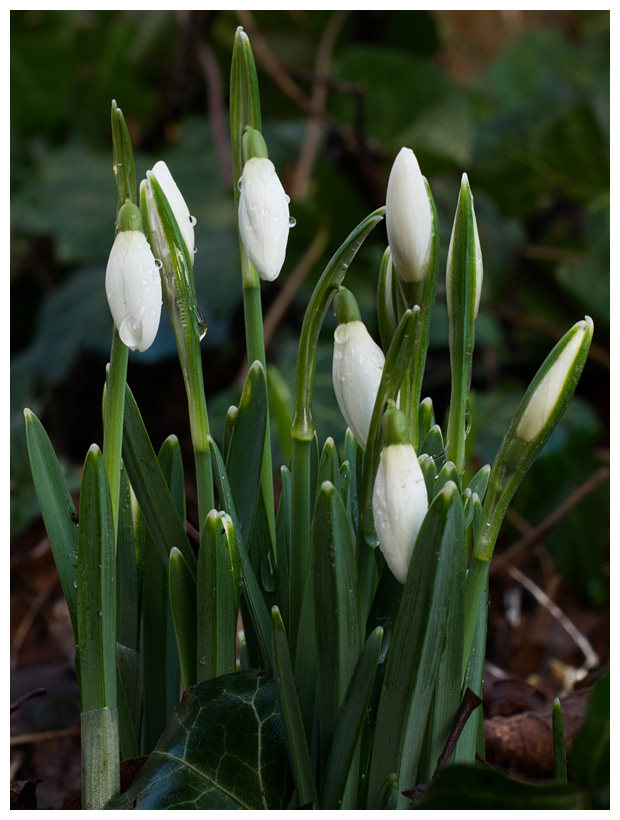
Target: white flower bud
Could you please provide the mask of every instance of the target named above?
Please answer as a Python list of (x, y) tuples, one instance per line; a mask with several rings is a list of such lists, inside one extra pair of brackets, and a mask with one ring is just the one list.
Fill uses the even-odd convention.
[(413, 446), (409, 444), (390, 444), (382, 449), (381, 456), (373, 492), (373, 517), (380, 548), (392, 573), (401, 583), (405, 583), (409, 564), (417, 536), (428, 507), (428, 499), (425, 481)]
[(577, 329), (557, 357), (532, 394), (523, 412), (516, 429), (516, 435), (524, 441), (531, 442), (540, 436), (548, 422), (562, 394), (565, 390), (575, 361), (585, 341), (589, 346), (593, 323), (589, 316), (577, 325)]
[(159, 160), (153, 167), (150, 173), (155, 177), (165, 196), (177, 222), (190, 259), (193, 265), (195, 246), (195, 238), (194, 229), (195, 219), (191, 216), (187, 205), (165, 162)]
[[(471, 272), (474, 278), (474, 302), (473, 319), (478, 316), (483, 280), (483, 264), (481, 248), (473, 200), (467, 176), (463, 173), (459, 198), (459, 207), (461, 202), (461, 197), (469, 198), (471, 202), (471, 211), (473, 223), (474, 247), (475, 264)], [(452, 295), (454, 287), (455, 269), (453, 262), (453, 249), (458, 227), (458, 222), (461, 217), (461, 209), (457, 206), (455, 218), (448, 251), (446, 273), (446, 296), (449, 315), (452, 315)]]
[(433, 231), (433, 219), (432, 210), (424, 178), (421, 173), (418, 162), (412, 149), (402, 148), (394, 161), (389, 178), (386, 197), (386, 225), (389, 243), (396, 271), (404, 282), (421, 282), (426, 276), (430, 259)]
[(270, 160), (266, 158), (253, 157), (246, 162), (240, 182), (240, 194), (238, 216), (240, 234), (247, 256), (257, 270), (261, 278), (267, 281), (273, 281), (278, 277), (284, 262), (290, 226), (289, 221), (289, 200)]
[(361, 447), (365, 449), (375, 402), (385, 362), (383, 351), (374, 341), (362, 321), (351, 321), (338, 325), (334, 333), (333, 376), (334, 391), (342, 414)]
[(162, 292), (159, 270), (149, 244), (144, 234), (138, 230), (119, 231), (116, 237), (107, 264), (105, 283), (106, 293), (110, 309), (121, 339), (130, 349), (144, 352), (151, 346), (157, 333), (160, 319), (162, 300)]

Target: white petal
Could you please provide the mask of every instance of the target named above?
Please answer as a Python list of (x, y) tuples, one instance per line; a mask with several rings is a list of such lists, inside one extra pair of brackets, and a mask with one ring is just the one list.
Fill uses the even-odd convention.
[(160, 275), (151, 249), (142, 231), (123, 231), (118, 233), (109, 257), (106, 273), (106, 292), (110, 309), (121, 339), (131, 349), (143, 352), (151, 346), (157, 333), (161, 312), (162, 296)]
[(384, 448), (381, 453), (381, 457), (373, 492), (373, 517), (380, 548), (392, 572), (401, 583), (405, 582), (409, 564), (417, 536), (428, 507), (427, 491), (423, 475), (413, 446), (405, 444), (395, 444)]
[(173, 212), (184, 240), (193, 265), (194, 256), (195, 240), (193, 223), (188, 207), (180, 191), (165, 162), (159, 160), (153, 167), (151, 172), (155, 177), (161, 188)]
[(411, 149), (402, 148), (395, 160), (389, 178), (386, 197), (386, 224), (388, 239), (397, 273), (404, 281), (411, 282), (421, 281), (426, 274), (432, 245), (432, 211), (424, 179), (421, 173), (417, 159)]
[(279, 274), (284, 262), (289, 231), (289, 200), (276, 173), (272, 162), (265, 158), (251, 158), (245, 165), (242, 173), (238, 215), (240, 235), (247, 255), (263, 280), (274, 281)]
[(354, 434), (361, 447), (365, 450), (373, 410), (385, 362), (383, 351), (374, 341), (362, 321), (354, 321), (338, 325), (334, 334), (333, 377), (334, 390), (342, 415)]

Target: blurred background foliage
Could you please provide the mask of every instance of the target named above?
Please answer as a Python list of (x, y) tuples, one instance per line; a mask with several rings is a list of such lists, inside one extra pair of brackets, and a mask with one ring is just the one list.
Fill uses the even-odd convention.
[[(296, 344), (307, 298), (326, 262), (356, 224), (384, 201), (389, 165), (402, 145), (414, 148), (438, 205), (444, 261), (462, 172), (468, 173), (474, 194), (486, 270), (473, 374), (472, 431), (468, 440), (471, 469), (492, 461), (507, 424), (527, 384), (557, 339), (587, 312), (595, 322), (594, 345), (575, 400), (516, 498), (502, 540), (510, 544), (608, 465), (609, 402), (609, 12), (605, 11), (256, 11), (25, 11), (11, 13), (11, 487), (12, 535), (24, 534), (38, 512), (26, 455), (22, 408), (28, 405), (42, 418), (76, 488), (85, 451), (101, 434), (101, 393), (111, 338), (111, 322), (103, 287), (106, 260), (113, 240), (116, 197), (111, 158), (110, 105), (115, 98), (125, 114), (134, 141), (138, 179), (160, 158), (167, 162), (197, 220), (195, 272), (199, 302), (208, 324), (203, 353), (211, 423), (219, 440), (227, 407), (237, 401), (245, 361), (239, 265), (228, 139), (228, 71), (235, 27), (243, 25), (251, 38), (259, 73), (266, 140), (297, 219), (282, 275), (263, 290), (269, 356), (285, 395), (294, 389)], [(545, 542), (555, 564), (585, 604), (605, 606), (608, 594), (609, 489), (602, 479), (554, 529)], [(156, 342), (146, 355), (130, 355), (129, 379), (156, 447), (173, 431), (190, 454), (184, 393), (171, 328), (164, 319)], [(425, 388), (441, 421), (450, 395), (444, 287), (441, 272)], [(374, 304), (377, 272), (386, 241), (383, 226), (368, 240), (347, 277), (370, 329), (376, 331)], [(331, 316), (318, 349), (315, 409), (320, 440), (344, 432), (331, 385)], [(286, 435), (275, 440), (286, 453)]]

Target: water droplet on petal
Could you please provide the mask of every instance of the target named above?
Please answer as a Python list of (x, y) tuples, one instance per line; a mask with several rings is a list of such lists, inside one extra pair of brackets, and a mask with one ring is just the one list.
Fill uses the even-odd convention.
[(291, 216), (289, 219), (288, 223), (290, 228), (294, 227), (296, 224), (296, 220), (295, 218)]
[(195, 226), (197, 222), (196, 218), (194, 216), (190, 215), (189, 217), (189, 221), (191, 226)]
[(158, 269), (161, 269), (163, 265), (162, 261), (161, 260), (156, 258), (154, 261), (155, 265)]
[(242, 187), (242, 182), (243, 182), (242, 178), (239, 178), (237, 185), (239, 191), (241, 191)]

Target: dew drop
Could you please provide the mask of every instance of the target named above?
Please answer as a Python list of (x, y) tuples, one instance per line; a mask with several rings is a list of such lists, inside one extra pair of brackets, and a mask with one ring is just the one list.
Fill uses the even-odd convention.
[(193, 249), (193, 254), (195, 255), (197, 253), (197, 249), (195, 246)]
[(189, 218), (189, 222), (191, 226), (195, 226), (197, 222), (196, 218), (194, 216), (190, 215)]
[(154, 261), (155, 265), (158, 269), (161, 269), (163, 265), (162, 261), (161, 260), (156, 258)]
[(294, 227), (296, 224), (296, 220), (295, 218), (291, 216), (288, 221), (289, 227), (290, 228)]
[(241, 191), (242, 187), (242, 182), (243, 182), (242, 178), (239, 178), (237, 185), (239, 191)]
[(286, 195), (285, 196), (285, 200), (287, 204), (290, 203), (290, 196)]

